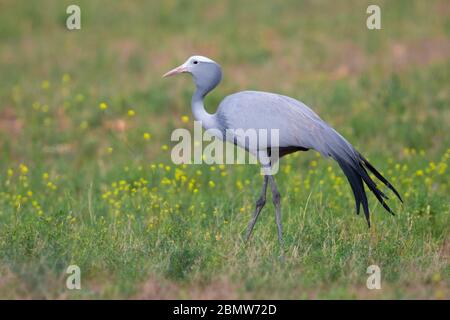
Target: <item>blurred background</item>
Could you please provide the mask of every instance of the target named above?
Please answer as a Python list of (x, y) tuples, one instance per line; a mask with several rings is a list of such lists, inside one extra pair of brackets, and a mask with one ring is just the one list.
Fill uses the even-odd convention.
[[(450, 155), (449, 110), (450, 38), (450, 3), (446, 1), (243, 1), (55, 1), (0, 1), (0, 297), (13, 298), (244, 298), (449, 298), (449, 183), (447, 166)], [(190, 106), (193, 83), (187, 75), (163, 80), (160, 75), (196, 54), (208, 56), (222, 65), (224, 80), (206, 99), (207, 109), (212, 113), (225, 95), (242, 90), (263, 90), (285, 94), (305, 102), (343, 135), (396, 185), (405, 198), (405, 206), (396, 206), (397, 217), (389, 217), (370, 198), (375, 227), (368, 231), (362, 218), (354, 215), (353, 195), (338, 167), (311, 152), (288, 156), (278, 179), (282, 189), (287, 263), (279, 264), (272, 206), (267, 205), (249, 246), (243, 246), (240, 238), (252, 211), (260, 178), (256, 166), (173, 166), (170, 160), (170, 133), (177, 127), (193, 128)], [(367, 265), (380, 263), (386, 285), (376, 293), (365, 288)], [(65, 270), (70, 263), (81, 266), (83, 291), (70, 291), (65, 288)], [(66, 30), (66, 7), (72, 3), (81, 7), (81, 30)], [(380, 5), (382, 30), (367, 30), (367, 8), (371, 4)]]

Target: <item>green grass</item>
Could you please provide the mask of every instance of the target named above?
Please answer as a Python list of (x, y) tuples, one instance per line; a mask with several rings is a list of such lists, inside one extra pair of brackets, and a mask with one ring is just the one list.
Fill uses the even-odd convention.
[[(450, 119), (450, 32), (449, 7), (445, 1), (376, 1), (382, 8), (382, 31), (368, 31), (365, 26), (366, 1), (284, 1), (276, 6), (268, 1), (231, 1), (227, 2), (193, 1), (142, 2), (79, 1), (82, 11), (82, 31), (65, 30), (65, 10), (70, 1), (0, 1), (0, 298), (450, 298), (450, 203), (449, 199)], [(303, 100), (334, 126), (398, 188), (406, 203), (390, 202), (397, 216), (387, 214), (372, 195), (369, 199), (373, 225), (369, 230), (363, 217), (355, 215), (351, 190), (337, 164), (320, 158), (313, 152), (294, 154), (282, 160), (280, 173), (276, 177), (281, 191), (285, 244), (285, 262), (280, 261), (273, 205), (268, 201), (248, 245), (241, 240), (263, 182), (257, 166), (174, 166), (170, 159), (170, 133), (177, 127), (193, 128), (189, 102), (194, 86), (188, 77), (161, 80), (161, 75), (193, 54), (205, 54), (222, 63), (224, 82), (206, 99), (211, 112), (225, 95), (239, 90), (254, 89), (278, 92)], [(82, 270), (82, 290), (68, 291), (65, 286), (66, 268), (75, 263)], [(382, 270), (382, 289), (373, 291), (366, 289), (367, 266), (377, 264)], [(182, 121), (183, 114), (191, 117), (187, 123)], [(105, 111), (99, 107), (101, 102), (108, 104)]]

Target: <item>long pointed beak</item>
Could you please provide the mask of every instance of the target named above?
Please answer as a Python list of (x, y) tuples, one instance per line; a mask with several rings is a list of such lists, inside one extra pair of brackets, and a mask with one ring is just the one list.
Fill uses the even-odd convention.
[(181, 65), (169, 71), (162, 76), (164, 79), (164, 77), (168, 77), (174, 75), (187, 71), (186, 67), (183, 65)]

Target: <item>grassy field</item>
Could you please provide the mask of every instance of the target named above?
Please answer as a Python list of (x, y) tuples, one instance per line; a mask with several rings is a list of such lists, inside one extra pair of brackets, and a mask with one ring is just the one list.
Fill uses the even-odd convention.
[[(65, 27), (66, 7), (74, 1), (0, 1), (0, 298), (298, 298), (450, 298), (450, 168), (450, 4), (446, 1), (283, 1), (277, 5), (267, 1), (77, 1), (82, 11), (82, 30), (69, 32)], [(273, 205), (268, 201), (248, 245), (242, 239), (262, 182), (258, 166), (172, 165), (170, 134), (177, 127), (194, 128), (189, 101), (194, 88), (190, 78), (161, 79), (161, 75), (193, 54), (207, 55), (221, 64), (225, 75), (221, 85), (206, 99), (207, 108), (213, 112), (223, 96), (239, 90), (252, 89), (279, 92), (304, 101), (348, 139), (364, 155), (398, 188), (406, 203), (390, 202), (397, 216), (387, 214), (373, 196), (369, 197), (373, 228), (368, 229), (364, 218), (355, 214), (352, 192), (338, 166), (312, 152), (291, 155), (282, 160), (280, 173), (276, 177), (281, 192), (285, 242), (285, 260), (280, 262)], [(366, 27), (366, 7), (376, 2), (382, 9), (382, 31), (369, 31)], [(366, 268), (373, 264), (380, 266), (382, 274), (382, 290), (366, 289)], [(67, 266), (74, 264), (80, 266), (82, 290), (68, 290), (65, 285)]]

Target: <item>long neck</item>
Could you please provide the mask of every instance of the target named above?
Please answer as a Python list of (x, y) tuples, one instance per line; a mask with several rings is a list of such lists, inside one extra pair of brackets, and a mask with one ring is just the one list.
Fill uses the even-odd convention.
[(215, 114), (211, 114), (206, 111), (204, 105), (204, 97), (206, 96), (207, 92), (198, 88), (197, 88), (195, 92), (192, 97), (191, 106), (192, 104), (192, 110), (195, 120), (202, 122), (202, 126), (206, 129), (216, 128), (216, 123)]

